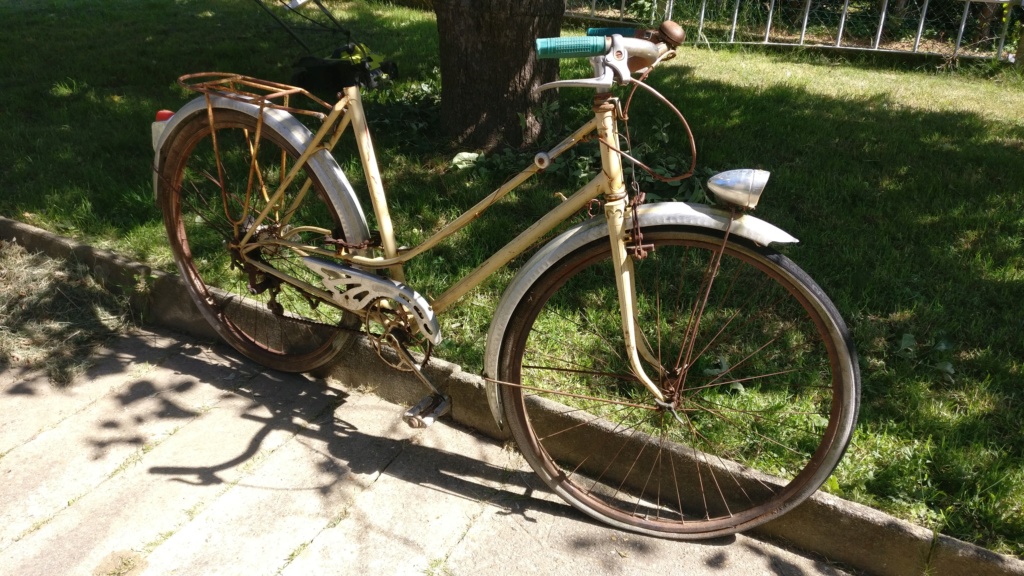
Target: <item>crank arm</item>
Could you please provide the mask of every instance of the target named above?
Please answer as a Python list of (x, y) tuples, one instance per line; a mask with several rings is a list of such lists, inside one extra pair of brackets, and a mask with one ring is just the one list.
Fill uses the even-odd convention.
[(412, 355), (404, 345), (391, 332), (387, 336), (388, 341), (399, 357), (400, 362), (405, 366), (410, 369), (423, 384), (436, 395), (442, 395), (440, 391), (426, 378), (422, 371), (422, 365), (416, 363)]

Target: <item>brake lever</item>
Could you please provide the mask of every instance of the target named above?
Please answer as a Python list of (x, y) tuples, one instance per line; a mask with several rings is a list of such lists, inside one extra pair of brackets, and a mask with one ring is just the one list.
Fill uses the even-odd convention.
[(604, 70), (599, 78), (561, 80), (544, 84), (537, 88), (538, 93), (553, 88), (571, 87), (590, 88), (603, 92), (609, 92), (613, 84), (625, 85), (629, 83), (631, 75), (628, 65), (628, 53), (622, 40), (622, 36), (614, 33), (611, 37), (611, 47), (603, 57), (591, 59)]
[(610, 68), (606, 67), (603, 76), (594, 78), (584, 79), (579, 79), (561, 80), (543, 84), (537, 88), (537, 92), (540, 92), (551, 89), (572, 87), (583, 88), (590, 88), (605, 92), (610, 91), (615, 79), (614, 71)]

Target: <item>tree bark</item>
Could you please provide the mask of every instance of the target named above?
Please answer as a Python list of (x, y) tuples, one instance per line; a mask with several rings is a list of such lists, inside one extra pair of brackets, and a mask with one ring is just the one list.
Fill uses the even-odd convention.
[(1019, 68), (1024, 68), (1024, 21), (1021, 21), (1019, 25), (1019, 30), (1017, 47), (1015, 55), (1015, 66)]
[[(439, 36), (441, 79), (441, 119), (446, 131), (460, 145), (488, 151), (503, 145), (518, 147), (528, 145), (536, 139), (540, 128), (532, 110), (541, 100), (534, 90), (540, 84), (558, 79), (558, 64), (556, 60), (538, 61), (533, 47), (535, 38), (559, 36), (564, 9), (564, 0), (433, 0)], [(519, 114), (525, 114), (525, 122), (521, 123)]]

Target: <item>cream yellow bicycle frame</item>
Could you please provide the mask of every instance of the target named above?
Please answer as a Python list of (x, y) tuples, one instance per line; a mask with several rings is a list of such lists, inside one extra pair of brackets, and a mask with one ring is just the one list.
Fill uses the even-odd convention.
[[(302, 153), (267, 203), (269, 207), (277, 206), (303, 166), (308, 166), (325, 186), (328, 201), (340, 218), (348, 241), (357, 243), (368, 238), (365, 216), (345, 176), (330, 153), (348, 128), (352, 128), (381, 237), (382, 256), (368, 256), (359, 251), (332, 251), (279, 239), (256, 240), (247, 234), (240, 243), (243, 255), (267, 243), (336, 259), (364, 269), (387, 269), (394, 280), (405, 282), (403, 264), (433, 248), (483, 214), (488, 209), (559, 156), (596, 132), (601, 143), (601, 172), (430, 303), (435, 315), (445, 311), (492, 273), (535, 244), (559, 224), (581, 212), (595, 197), (604, 196), (604, 220), (589, 220), (552, 239), (521, 268), (498, 304), (488, 333), (484, 376), (496, 377), (499, 342), (512, 312), (529, 286), (549, 266), (586, 241), (606, 236), (610, 242), (619, 297), (621, 322), (630, 365), (635, 374), (659, 401), (664, 399), (661, 389), (645, 372), (640, 357), (660, 371), (664, 370), (640, 337), (634, 320), (635, 294), (633, 263), (627, 249), (632, 221), (627, 214), (628, 200), (623, 180), (621, 155), (604, 143), (617, 143), (617, 100), (607, 93), (595, 98), (594, 117), (510, 180), (416, 247), (399, 250), (358, 87), (348, 87), (314, 134), (285, 111), (261, 107), (243, 100), (205, 96), (193, 100), (172, 116), (156, 144), (155, 165), (158, 173), (162, 148), (178, 124), (195, 114), (216, 114), (217, 109), (232, 109), (254, 116), (260, 129), (274, 129)], [(673, 202), (642, 206), (638, 213), (645, 225), (686, 225), (722, 230), (762, 243), (797, 241), (791, 235), (759, 219), (698, 204)], [(255, 266), (324, 300), (333, 301), (331, 292), (287, 275), (274, 268), (252, 260)], [(503, 428), (497, 385), (490, 379), (488, 398), (497, 423)], [(292, 232), (331, 233), (299, 224)], [(299, 203), (312, 185), (307, 179), (293, 203)], [(267, 207), (250, 228), (255, 230), (271, 209)]]
[[(632, 261), (627, 251), (626, 207), (627, 203), (620, 155), (602, 142), (601, 149), (602, 171), (587, 184), (507, 244), (478, 267), (431, 302), (435, 314), (442, 312), (483, 281), (488, 276), (533, 245), (557, 225), (581, 211), (593, 199), (603, 195), (605, 200), (604, 209), (611, 244), (620, 304), (622, 325), (630, 364), (635, 374), (658, 399), (664, 401), (661, 390), (645, 373), (639, 359), (641, 353), (651, 363), (659, 365), (650, 350), (639, 349), (633, 311), (635, 304)], [(472, 221), (559, 156), (596, 131), (601, 141), (617, 143), (617, 101), (609, 95), (599, 96), (595, 101), (593, 118), (543, 156), (544, 161), (539, 160), (519, 173), (463, 214), (416, 247), (401, 251), (397, 250), (393, 228), (358, 88), (349, 87), (311, 144), (316, 147), (340, 113), (343, 129), (350, 121), (356, 139), (380, 232), (384, 257), (371, 258), (355, 255), (341, 255), (342, 259), (356, 266), (389, 269), (395, 280), (404, 281), (403, 264), (434, 247)], [(301, 165), (305, 158), (300, 158), (297, 164)]]

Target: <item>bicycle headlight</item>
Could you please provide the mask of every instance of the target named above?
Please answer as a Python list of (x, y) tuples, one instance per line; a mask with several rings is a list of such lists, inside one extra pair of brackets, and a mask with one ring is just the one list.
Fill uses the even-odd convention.
[(768, 171), (753, 169), (738, 169), (724, 172), (712, 176), (708, 181), (708, 185), (718, 201), (744, 209), (753, 209), (757, 204), (770, 175)]

